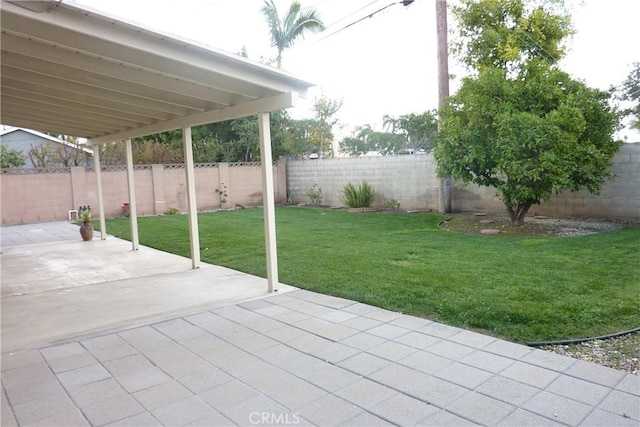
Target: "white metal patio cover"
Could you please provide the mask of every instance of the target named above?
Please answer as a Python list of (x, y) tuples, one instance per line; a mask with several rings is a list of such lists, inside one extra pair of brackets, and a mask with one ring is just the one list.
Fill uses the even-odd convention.
[[(177, 129), (183, 130), (192, 262), (193, 269), (199, 266), (200, 258), (191, 137), (192, 126), (258, 114), (263, 181), (263, 197), (269, 292), (277, 289), (278, 279), (275, 231), (272, 162), (269, 122), (269, 112), (294, 106), (299, 96), (304, 97), (312, 84), (286, 73), (222, 51), (135, 25), (82, 6), (54, 1), (1, 1), (1, 52), (0, 123), (47, 132), (53, 132), (87, 138), (90, 145), (124, 140), (127, 146), (127, 163), (133, 250), (137, 249), (138, 240), (131, 146), (131, 138)], [(95, 150), (95, 161), (101, 229), (105, 230), (99, 151)]]

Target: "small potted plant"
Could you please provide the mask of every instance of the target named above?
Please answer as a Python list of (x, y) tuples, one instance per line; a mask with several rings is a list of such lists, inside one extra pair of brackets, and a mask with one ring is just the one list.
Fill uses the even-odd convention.
[(91, 223), (92, 213), (90, 209), (84, 209), (79, 212), (80, 219), (83, 223), (80, 228), (80, 233), (82, 237), (83, 241), (91, 241), (93, 238), (94, 229)]

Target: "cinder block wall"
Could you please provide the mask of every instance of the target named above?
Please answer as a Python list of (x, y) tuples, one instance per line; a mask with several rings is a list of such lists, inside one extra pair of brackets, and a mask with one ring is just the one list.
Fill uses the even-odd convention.
[(343, 206), (342, 189), (349, 182), (357, 184), (365, 180), (374, 187), (377, 197), (374, 206), (383, 206), (385, 200), (394, 199), (401, 203), (401, 209), (421, 209), (428, 208), (437, 209), (439, 181), (436, 176), (433, 156), (421, 155), (402, 155), (398, 156), (305, 160), (287, 160), (287, 192), (298, 202), (311, 203), (306, 194), (315, 183), (322, 189), (322, 205)]
[[(564, 191), (539, 205), (532, 206), (529, 212), (541, 215), (568, 217), (583, 217), (606, 218), (639, 222), (640, 218), (640, 142), (631, 144), (624, 144), (614, 158), (612, 170), (615, 176), (604, 184), (599, 195), (594, 195), (584, 190), (576, 192)], [(453, 192), (453, 207), (455, 211), (477, 211), (500, 212), (504, 211), (504, 205), (496, 196), (495, 189), (470, 185), (465, 186), (456, 182)]]
[[(405, 156), (369, 157), (337, 159), (302, 160), (287, 160), (287, 192), (299, 202), (310, 202), (306, 194), (313, 184), (318, 184), (323, 194), (322, 205), (342, 206), (342, 188), (349, 182), (358, 183), (365, 179), (372, 185), (378, 194), (375, 206), (382, 206), (386, 198), (399, 200), (402, 209), (439, 209), (439, 181), (436, 175), (435, 164), (432, 155), (413, 155)], [(593, 195), (585, 191), (572, 193), (567, 190), (540, 205), (534, 205), (529, 212), (544, 215), (570, 217), (590, 217), (616, 219), (640, 222), (640, 143), (623, 145), (615, 157), (612, 171), (616, 176), (604, 185), (599, 195)], [(454, 182), (452, 192), (452, 207), (455, 212), (472, 211), (504, 212), (505, 208), (493, 188), (481, 187)]]

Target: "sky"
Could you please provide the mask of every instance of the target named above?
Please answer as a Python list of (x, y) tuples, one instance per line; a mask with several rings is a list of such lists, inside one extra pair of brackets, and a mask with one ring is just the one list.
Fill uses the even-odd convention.
[[(283, 53), (283, 69), (318, 85), (310, 91), (308, 102), (290, 111), (294, 118), (312, 117), (310, 106), (314, 97), (323, 94), (334, 99), (342, 99), (343, 105), (338, 115), (343, 127), (334, 133), (339, 137), (348, 135), (355, 126), (368, 124), (378, 130), (382, 130), (382, 117), (423, 112), (437, 108), (437, 72), (435, 0), (416, 0), (410, 5), (395, 4), (368, 18), (374, 12), (391, 4), (395, 0), (300, 0), (301, 6), (316, 8), (327, 28), (324, 32), (308, 36)], [(264, 0), (74, 0), (90, 7), (144, 26), (197, 41), (236, 54), (245, 47), (250, 59), (273, 58), (277, 52), (270, 44), (269, 30), (261, 11)], [(640, 0), (566, 0), (572, 11), (572, 20), (577, 33), (568, 43), (569, 51), (561, 63), (562, 69), (593, 87), (604, 89), (621, 84), (630, 71), (632, 63), (640, 61), (640, 50), (635, 46), (637, 38), (637, 18), (640, 14)], [(466, 71), (450, 57), (450, 73), (455, 76), (451, 83), (451, 93), (455, 91)], [(640, 133), (627, 127), (617, 135), (628, 142), (640, 141)], [(279, 11), (284, 14), (292, 0), (274, 0)], [(449, 29), (455, 25), (449, 13)], [(349, 23), (365, 19), (345, 29)], [(457, 0), (449, 0), (450, 7)]]

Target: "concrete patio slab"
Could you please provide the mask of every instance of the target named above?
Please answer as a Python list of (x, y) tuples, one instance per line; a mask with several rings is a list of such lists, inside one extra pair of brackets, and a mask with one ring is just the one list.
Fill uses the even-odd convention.
[[(128, 288), (115, 282), (73, 287), (67, 294), (66, 305), (81, 305), (92, 289), (102, 287), (120, 296), (120, 304), (144, 307), (135, 290), (153, 294), (153, 286), (146, 287), (144, 278), (165, 288), (178, 285), (183, 293), (194, 293), (199, 298), (180, 300), (191, 313), (156, 312), (162, 320), (133, 317), (120, 323), (109, 320), (105, 329), (82, 336), (65, 322), (66, 338), (49, 330), (61, 342), (52, 345), (44, 330), (37, 340), (18, 340), (24, 349), (6, 352), (3, 341), (1, 426), (62, 425), (68, 426), (137, 425), (195, 425), (208, 426), (295, 425), (348, 426), (405, 425), (446, 426), (479, 425), (636, 426), (640, 424), (640, 377), (634, 375), (474, 333), (339, 298), (296, 289), (281, 295), (249, 295), (248, 301), (218, 300), (201, 290), (225, 277), (229, 288), (254, 279), (212, 267), (196, 271), (172, 272), (130, 279), (135, 284)], [(64, 299), (51, 290), (32, 294), (3, 297), (3, 322), (5, 299), (19, 307), (22, 300), (29, 311), (37, 308), (26, 297), (50, 296), (60, 306)], [(44, 327), (40, 311), (32, 311), (27, 319)], [(105, 291), (101, 294), (111, 306), (118, 300)], [(94, 317), (112, 318), (111, 311), (99, 311)], [(22, 314), (15, 307), (7, 320)], [(30, 334), (35, 330), (24, 329), (21, 333)], [(200, 300), (206, 307), (193, 305)], [(115, 314), (126, 316), (124, 309)]]
[[(98, 239), (98, 232), (93, 241), (82, 242), (77, 226), (66, 222), (0, 227), (2, 247), (1, 268), (2, 321), (1, 336), (3, 352), (35, 347), (61, 340), (107, 330), (201, 311), (207, 307), (227, 305), (268, 295), (265, 279), (218, 266), (203, 263), (200, 269), (193, 270), (189, 259), (143, 246), (132, 252), (130, 242), (110, 236), (104, 241)], [(278, 292), (286, 292), (294, 288), (283, 285)]]

